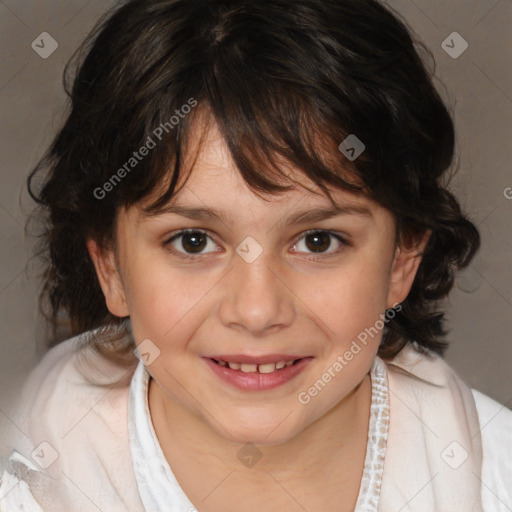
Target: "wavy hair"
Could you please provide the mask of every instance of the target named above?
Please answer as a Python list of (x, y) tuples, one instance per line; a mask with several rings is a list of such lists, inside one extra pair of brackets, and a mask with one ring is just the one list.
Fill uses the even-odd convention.
[[(207, 109), (220, 129), (241, 176), (255, 193), (276, 194), (287, 190), (279, 164), (286, 160), (326, 192), (326, 184), (365, 193), (395, 214), (398, 242), (404, 245), (427, 230), (432, 231), (411, 290), (400, 311), (389, 321), (378, 353), (389, 360), (411, 341), (421, 350), (442, 353), (447, 346), (440, 303), (452, 288), (456, 271), (467, 266), (480, 245), (479, 234), (447, 187), (453, 166), (455, 138), (452, 117), (434, 85), (434, 58), (426, 46), (416, 39), (400, 15), (376, 0), (131, 0), (110, 10), (100, 21), (65, 68), (64, 83), (70, 102), (67, 118), (47, 152), (28, 178), (29, 193), (38, 202), (37, 216), (45, 221), (40, 253), (47, 256), (41, 300), (43, 311), (55, 328), (63, 314), (69, 321), (70, 335), (100, 327), (101, 336), (91, 339), (99, 352), (120, 362), (132, 349), (128, 342), (116, 343), (129, 326), (126, 321), (109, 313), (85, 243), (92, 236), (103, 248), (113, 243), (115, 219), (119, 208), (134, 205), (166, 183), (165, 191), (148, 209), (157, 211), (174, 196), (188, 140), (200, 112)], [(121, 179), (112, 183), (112, 176), (164, 125), (160, 142)], [(365, 151), (352, 162), (337, 147), (351, 133), (365, 143)], [(172, 130), (168, 124), (192, 98), (198, 106)], [(41, 187), (35, 187), (35, 177), (44, 173)], [(98, 198), (109, 182), (107, 199)], [(112, 344), (105, 340), (105, 332), (113, 332)]]

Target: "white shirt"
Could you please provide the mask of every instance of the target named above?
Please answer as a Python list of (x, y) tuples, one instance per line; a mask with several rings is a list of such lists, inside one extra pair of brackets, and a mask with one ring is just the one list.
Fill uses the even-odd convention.
[[(194, 506), (181, 488), (164, 456), (153, 427), (148, 404), (149, 373), (140, 361), (134, 370), (120, 370), (91, 352), (85, 359), (74, 349), (86, 343), (87, 335), (80, 335), (51, 349), (32, 374), (21, 397), (24, 403), (16, 422), (29, 437), (15, 432), (11, 433), (13, 453), (0, 470), (0, 512), (69, 512), (93, 511), (114, 512), (196, 512)], [(475, 403), (481, 430), (483, 455), (481, 480), (482, 508), (483, 512), (504, 512), (512, 510), (512, 411), (475, 390), (471, 390)], [(365, 465), (355, 512), (375, 512), (380, 510), (379, 501), (386, 456), (390, 410), (387, 363), (376, 357), (371, 370), (372, 396)], [(94, 378), (107, 384), (109, 375), (113, 381), (125, 376), (121, 384), (103, 388), (86, 382), (79, 368), (87, 360), (85, 367), (96, 370)], [(60, 503), (51, 500), (56, 494)]]

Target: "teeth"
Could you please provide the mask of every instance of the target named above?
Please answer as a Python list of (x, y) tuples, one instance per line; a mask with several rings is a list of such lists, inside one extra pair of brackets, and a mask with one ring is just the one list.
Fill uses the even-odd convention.
[(242, 372), (248, 373), (252, 372), (256, 372), (258, 367), (256, 364), (241, 364), (241, 368), (240, 368)]
[(271, 363), (256, 365), (258, 364), (251, 364), (232, 362), (227, 362), (219, 360), (217, 361), (219, 365), (224, 367), (228, 367), (233, 370), (239, 370), (245, 373), (254, 373), (256, 372), (264, 374), (268, 374), (284, 368), (293, 365), (294, 361), (280, 361), (276, 363)]
[(259, 373), (271, 373), (275, 371), (276, 370), (276, 366), (274, 363), (271, 363), (267, 364), (262, 364), (258, 366), (258, 369)]

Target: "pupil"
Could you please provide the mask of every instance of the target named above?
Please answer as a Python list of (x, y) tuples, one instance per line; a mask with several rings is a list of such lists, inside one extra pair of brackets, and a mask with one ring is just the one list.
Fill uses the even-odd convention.
[[(328, 233), (322, 232), (318, 232), (320, 233), (311, 234), (306, 237), (306, 244), (311, 251), (318, 252), (323, 252), (323, 250), (327, 250), (330, 246), (330, 237)], [(312, 240), (315, 241), (311, 244), (308, 243), (308, 240)]]
[(188, 252), (200, 252), (205, 248), (206, 242), (204, 234), (197, 232), (192, 233), (183, 234), (182, 244), (183, 248)]

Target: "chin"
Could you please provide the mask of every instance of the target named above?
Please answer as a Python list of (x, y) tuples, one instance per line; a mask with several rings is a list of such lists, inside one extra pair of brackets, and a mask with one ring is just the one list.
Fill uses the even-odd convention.
[(246, 444), (251, 444), (263, 446), (270, 446), (283, 444), (291, 440), (302, 430), (299, 425), (291, 422), (292, 416), (288, 413), (264, 418), (260, 409), (253, 414), (242, 419), (238, 418), (233, 418), (224, 424), (222, 429), (219, 424), (211, 425), (217, 432), (222, 437), (235, 443)]

